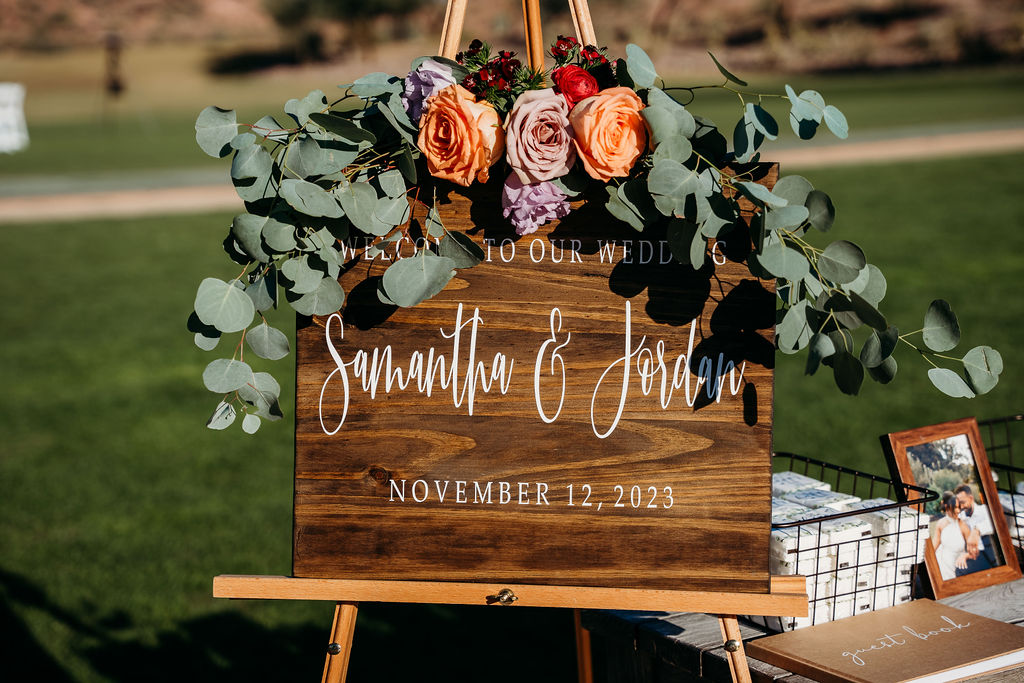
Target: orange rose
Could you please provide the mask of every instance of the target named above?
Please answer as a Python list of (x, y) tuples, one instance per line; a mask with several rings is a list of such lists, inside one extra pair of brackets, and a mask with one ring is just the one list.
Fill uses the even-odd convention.
[(568, 116), (575, 135), (574, 140), (579, 156), (588, 174), (594, 178), (606, 182), (613, 177), (625, 177), (646, 147), (647, 135), (645, 125), (639, 112), (645, 106), (632, 89), (625, 87), (613, 87), (602, 91), (577, 103)]
[(489, 176), (489, 167), (501, 158), (504, 151), (505, 139), (499, 116), (493, 106), (486, 102), (476, 102), (473, 94), (461, 86), (456, 84), (444, 88), (425, 100), (417, 146), (425, 156), (429, 171), (433, 176), (449, 180), (468, 187), (475, 179), (485, 183)]

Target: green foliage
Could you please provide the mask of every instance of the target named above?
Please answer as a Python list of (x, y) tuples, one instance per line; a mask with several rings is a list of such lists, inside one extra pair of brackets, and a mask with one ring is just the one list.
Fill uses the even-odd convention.
[[(752, 277), (776, 279), (779, 296), (777, 346), (785, 355), (807, 350), (806, 372), (813, 375), (824, 363), (842, 393), (858, 394), (866, 376), (883, 385), (893, 381), (899, 366), (893, 355), (900, 341), (914, 347), (931, 367), (927, 374), (933, 385), (948, 396), (969, 397), (992, 390), (1002, 371), (1002, 357), (991, 347), (976, 347), (961, 359), (941, 355), (959, 343), (959, 325), (947, 303), (937, 299), (926, 313), (920, 348), (880, 310), (888, 280), (858, 245), (843, 238), (817, 247), (808, 233), (832, 231), (837, 213), (831, 197), (802, 176), (783, 176), (772, 189), (752, 178), (750, 164), (760, 160), (759, 146), (780, 136), (780, 125), (765, 104), (772, 99), (787, 103), (790, 124), (798, 138), (812, 138), (821, 124), (841, 139), (849, 135), (847, 118), (817, 90), (785, 88), (785, 94), (756, 93), (712, 56), (725, 81), (718, 85), (671, 89), (694, 93), (708, 87), (734, 93), (743, 112), (732, 132), (732, 146), (710, 121), (695, 116), (665, 88), (651, 59), (638, 45), (627, 45), (625, 61), (610, 62), (599, 52), (562, 40), (568, 46), (558, 63), (584, 60), (604, 80), (628, 82), (646, 104), (641, 113), (648, 129), (650, 146), (629, 175), (585, 196), (603, 203), (609, 214), (636, 231), (664, 229), (673, 257), (699, 271), (707, 262), (708, 240), (749, 220), (752, 252), (745, 258)], [(233, 154), (231, 176), (248, 212), (236, 217), (223, 248), (244, 270), (230, 283), (210, 277), (202, 283), (189, 329), (198, 348), (216, 349), (223, 334), (243, 332), (254, 354), (279, 359), (288, 353), (287, 340), (267, 325), (262, 312), (282, 298), (302, 315), (326, 315), (340, 309), (346, 298), (338, 279), (343, 260), (336, 242), (363, 238), (370, 256), (403, 239), (433, 238), (413, 256), (391, 261), (376, 288), (381, 301), (394, 306), (412, 307), (442, 291), (458, 269), (476, 266), (484, 256), (470, 237), (446, 230), (434, 206), (429, 206), (422, 225), (411, 220), (415, 201), (410, 199), (410, 185), (416, 181), (416, 123), (410, 121), (401, 100), (405, 82), (399, 77), (376, 71), (342, 87), (344, 96), (331, 103), (320, 89), (284, 104), (296, 126), (287, 129), (265, 116), (239, 136), (234, 112), (207, 107), (195, 125), (200, 146), (213, 157)], [(489, 67), (521, 68), (507, 51), (492, 59), (487, 44), (476, 43), (450, 67), (486, 97), (495, 87), (503, 93), (497, 110), (508, 110), (518, 91), (540, 83), (538, 73), (494, 85)], [(590, 183), (572, 172), (554, 182), (573, 198), (585, 193)], [(236, 403), (246, 415), (266, 413), (259, 397), (235, 395)], [(230, 381), (210, 387), (230, 402)], [(211, 425), (224, 425), (229, 414), (222, 408)], [(741, 199), (753, 204), (753, 216), (742, 213)], [(254, 432), (257, 422), (243, 420), (243, 429)]]

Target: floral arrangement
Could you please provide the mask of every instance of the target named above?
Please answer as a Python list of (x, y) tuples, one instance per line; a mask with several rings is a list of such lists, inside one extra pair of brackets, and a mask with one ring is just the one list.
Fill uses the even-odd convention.
[[(207, 425), (222, 430), (241, 414), (246, 433), (280, 416), (280, 386), (269, 373), (256, 372), (243, 360), (246, 347), (258, 356), (276, 361), (290, 353), (287, 335), (269, 325), (262, 313), (279, 304), (279, 292), (300, 315), (327, 315), (340, 309), (346, 296), (337, 278), (345, 262), (344, 245), (359, 242), (372, 252), (408, 237), (430, 237), (431, 246), (388, 266), (377, 292), (382, 302), (407, 308), (439, 293), (458, 270), (480, 264), (484, 253), (469, 236), (446, 228), (437, 207), (419, 198), (418, 181), (423, 173), (466, 187), (502, 176), (501, 213), (521, 236), (571, 212), (571, 201), (599, 202), (628, 230), (664, 230), (674, 258), (699, 270), (708, 260), (708, 241), (740, 222), (739, 197), (752, 203), (751, 250), (745, 261), (754, 277), (777, 280), (778, 308), (776, 343), (782, 353), (807, 352), (807, 374), (828, 365), (841, 392), (856, 395), (866, 375), (885, 385), (897, 374), (894, 350), (902, 343), (914, 348), (930, 367), (927, 375), (941, 392), (967, 398), (993, 389), (1003, 366), (1000, 354), (989, 346), (974, 347), (961, 358), (944, 355), (960, 342), (958, 319), (944, 300), (931, 302), (920, 330), (904, 335), (878, 310), (887, 288), (883, 274), (851, 241), (837, 240), (820, 249), (807, 240), (808, 231), (829, 232), (836, 213), (830, 197), (799, 175), (781, 177), (771, 190), (752, 180), (762, 143), (781, 134), (766, 102), (784, 103), (794, 135), (809, 140), (823, 126), (840, 138), (848, 137), (847, 119), (815, 90), (756, 93), (710, 55), (725, 81), (714, 85), (666, 88), (648, 55), (636, 45), (627, 46), (625, 59), (611, 59), (604, 50), (560, 35), (549, 52), (556, 66), (548, 73), (531, 71), (508, 50), (492, 55), (489, 45), (475, 40), (453, 60), (436, 57), (417, 58), (404, 78), (376, 72), (340, 87), (344, 95), (331, 102), (319, 89), (285, 104), (291, 126), (266, 116), (252, 124), (239, 124), (233, 111), (208, 106), (196, 120), (196, 142), (212, 157), (232, 156), (231, 179), (247, 210), (234, 218), (223, 248), (243, 270), (231, 281), (208, 277), (200, 284), (188, 325), (199, 348), (213, 350), (223, 334), (242, 334), (232, 357), (213, 360), (202, 373), (205, 386), (222, 397)], [(698, 91), (721, 87), (736, 94), (743, 109), (729, 139), (710, 121), (690, 111)], [(425, 205), (425, 221), (412, 220), (412, 205)]]

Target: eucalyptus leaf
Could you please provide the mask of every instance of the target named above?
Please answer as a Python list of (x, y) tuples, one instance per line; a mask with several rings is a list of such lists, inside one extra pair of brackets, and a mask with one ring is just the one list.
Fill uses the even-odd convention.
[(263, 138), (269, 140), (276, 142), (284, 142), (288, 139), (289, 131), (271, 116), (267, 115), (258, 120), (252, 127), (253, 132)]
[(846, 284), (854, 281), (861, 270), (867, 264), (862, 250), (856, 245), (847, 241), (841, 240), (829, 244), (819, 256), (817, 264), (819, 270), (823, 276), (838, 284)]
[(255, 311), (252, 301), (242, 290), (218, 278), (206, 278), (200, 283), (194, 303), (194, 309), (198, 317), (203, 323), (214, 327), (224, 333), (238, 332), (246, 328), (251, 321)]
[(763, 185), (755, 182), (743, 181), (738, 181), (737, 186), (741, 193), (753, 202), (760, 206), (783, 207), (788, 205), (788, 201), (785, 199), (776, 195)]
[(428, 210), (425, 220), (425, 226), (427, 234), (431, 237), (442, 237), (446, 232), (445, 228), (441, 219), (439, 212), (432, 205)]
[(388, 197), (393, 198), (405, 197), (407, 189), (400, 170), (393, 168), (382, 173), (377, 176), (377, 182)]
[(690, 259), (690, 247), (699, 231), (697, 225), (691, 221), (674, 217), (668, 224), (666, 230), (666, 239), (673, 257), (680, 263), (693, 265), (694, 269), (699, 269), (704, 261), (694, 264)]
[(236, 420), (236, 412), (234, 406), (229, 402), (221, 401), (217, 406), (205, 425), (212, 430), (224, 430)]
[(231, 233), (247, 255), (253, 259), (262, 263), (268, 263), (271, 257), (263, 250), (262, 233), (263, 227), (269, 218), (250, 214), (239, 214), (232, 220)]
[(378, 141), (373, 133), (362, 128), (356, 123), (347, 118), (329, 113), (320, 113), (316, 112), (309, 115), (310, 120), (328, 132), (350, 142), (367, 142), (372, 145)]
[(465, 233), (455, 231), (448, 231), (438, 244), (438, 252), (440, 256), (450, 258), (456, 268), (467, 268), (475, 266), (482, 262), (485, 257), (484, 250)]
[(216, 348), (221, 337), (219, 332), (215, 335), (208, 335), (202, 332), (196, 332), (193, 339), (196, 346), (203, 351), (211, 351)]
[(720, 72), (727, 80), (744, 87), (748, 85), (748, 83), (740, 79), (727, 70), (709, 50), (709, 55)]
[(629, 43), (626, 47), (626, 64), (629, 75), (637, 88), (649, 88), (653, 87), (658, 77), (656, 70), (653, 63), (645, 51), (641, 48), (633, 43)]
[(451, 258), (440, 256), (425, 248), (420, 250), (416, 256), (398, 261), (386, 270), (382, 279), (382, 285), (388, 299), (402, 307), (410, 307), (430, 298), (443, 290), (454, 274), (455, 263)]
[(303, 255), (289, 259), (281, 267), (281, 274), (291, 283), (287, 288), (292, 294), (307, 294), (316, 290), (325, 274), (309, 265), (309, 255)]
[(811, 375), (815, 374), (821, 363), (821, 361), (832, 356), (835, 352), (835, 346), (832, 340), (827, 335), (817, 332), (812, 335), (807, 347), (808, 349), (807, 362), (805, 368), (805, 375)]
[(876, 329), (865, 341), (860, 354), (860, 359), (864, 366), (870, 369), (878, 366), (891, 356), (897, 345), (899, 336), (898, 329), (893, 325), (880, 332)]
[(857, 395), (863, 382), (864, 376), (864, 367), (858, 358), (845, 350), (837, 350), (832, 360), (834, 379), (841, 392), (850, 395)]
[(333, 191), (347, 218), (359, 229), (369, 233), (376, 227), (373, 219), (378, 197), (373, 187), (368, 182), (348, 182), (341, 185)]
[(875, 381), (881, 384), (887, 384), (893, 380), (897, 374), (898, 366), (897, 362), (894, 356), (889, 356), (880, 364), (874, 367), (869, 367), (867, 370), (870, 377)]
[(738, 120), (733, 132), (733, 144), (735, 157), (738, 163), (743, 164), (751, 162), (761, 144), (763, 143), (764, 136), (754, 128), (753, 124), (745, 116)]
[(379, 112), (388, 122), (391, 126), (403, 139), (407, 144), (414, 147), (416, 144), (415, 134), (416, 130), (408, 119), (408, 115), (402, 110), (400, 103), (395, 107), (381, 106), (379, 102), (372, 110)]
[(289, 145), (284, 156), (284, 166), (298, 178), (304, 178), (322, 175), (332, 170), (327, 163), (324, 153), (319, 144), (311, 137), (307, 135), (299, 137)]
[(975, 392), (980, 395), (988, 392), (996, 386), (1000, 375), (1003, 370), (1003, 360), (998, 351), (988, 346), (978, 346), (971, 349), (963, 358), (963, 362), (969, 383)]
[(808, 323), (808, 302), (804, 300), (788, 309), (782, 320), (776, 327), (776, 341), (779, 349), (784, 353), (794, 353), (807, 346), (814, 334), (813, 330)]
[(780, 178), (772, 188), (774, 194), (787, 200), (789, 205), (804, 206), (809, 193), (814, 189), (811, 183), (805, 177), (798, 175), (789, 175)]
[(222, 358), (210, 362), (203, 371), (203, 381), (206, 388), (215, 393), (227, 393), (235, 391), (245, 385), (252, 373), (250, 366), (241, 360)]
[(811, 120), (817, 123), (821, 122), (823, 118), (825, 106), (824, 98), (817, 91), (811, 90), (806, 90), (797, 95), (793, 89), (787, 84), (785, 88), (791, 104), (791, 112), (794, 117), (801, 120)]
[(209, 351), (216, 347), (221, 336), (221, 332), (214, 327), (206, 324), (201, 321), (196, 313), (193, 311), (190, 315), (187, 321), (187, 329), (194, 333), (194, 342), (197, 347), (205, 351)]
[(759, 263), (770, 273), (776, 277), (798, 282), (811, 271), (806, 257), (802, 252), (785, 245), (780, 242), (774, 242), (765, 246), (763, 251), (758, 257)]
[(344, 302), (345, 293), (338, 281), (330, 277), (323, 277), (313, 291), (301, 295), (290, 292), (286, 292), (286, 297), (294, 310), (303, 315), (314, 316), (324, 316), (338, 311)]
[(411, 209), (409, 199), (403, 194), (402, 196), (393, 198), (389, 197), (382, 197), (377, 200), (374, 211), (375, 216), (383, 223), (392, 227), (406, 223), (409, 219)]
[(824, 108), (823, 113), (824, 122), (832, 133), (837, 137), (841, 139), (846, 139), (849, 134), (849, 130), (847, 121), (845, 117), (839, 109), (832, 105), (829, 105)]
[(656, 106), (647, 106), (640, 112), (647, 125), (652, 143), (656, 148), (666, 141), (677, 138), (686, 139), (680, 128), (680, 120), (672, 111), (664, 107)]
[(655, 196), (655, 203), (659, 211), (666, 215), (678, 215), (683, 213), (687, 197), (704, 191), (696, 169), (689, 169), (676, 161), (668, 159), (658, 159), (648, 177), (648, 191)]
[(627, 65), (625, 59), (620, 58), (615, 61), (615, 74), (620, 86), (626, 87), (632, 89), (636, 89), (632, 79), (629, 74)]
[(383, 72), (374, 72), (356, 80), (351, 87), (352, 93), (363, 99), (367, 99), (387, 94), (400, 95), (403, 89), (403, 80)]
[(277, 269), (271, 266), (266, 273), (246, 286), (245, 292), (253, 302), (254, 306), (257, 311), (265, 311), (275, 307), (277, 302)]
[(197, 143), (204, 152), (213, 157), (220, 158), (227, 156), (231, 151), (231, 142), (238, 133), (236, 114), (235, 110), (227, 110), (212, 106), (208, 106), (201, 111), (197, 118), (195, 125), (195, 134)]
[(246, 384), (238, 390), (239, 397), (256, 408), (256, 414), (262, 418), (271, 421), (279, 420), (283, 415), (279, 402), (279, 397), (281, 392), (280, 385), (271, 375), (265, 372), (254, 372)]
[(245, 433), (250, 434), (254, 434), (259, 429), (261, 422), (260, 418), (256, 415), (251, 413), (245, 415), (242, 422), (242, 428)]
[(412, 185), (417, 184), (417, 173), (412, 151), (408, 143), (403, 143), (401, 153), (397, 158), (397, 164), (400, 171), (407, 181)]
[(644, 227), (643, 219), (633, 211), (622, 200), (618, 195), (617, 188), (613, 185), (609, 185), (604, 188), (608, 195), (608, 199), (605, 205), (606, 210), (615, 218), (629, 225), (637, 231), (642, 231)]
[(885, 318), (872, 303), (868, 301), (855, 292), (849, 291), (847, 295), (852, 305), (852, 310), (864, 323), (877, 330), (887, 330), (888, 324)]
[(676, 120), (679, 133), (687, 138), (692, 137), (696, 131), (696, 122), (693, 116), (683, 105), (659, 88), (651, 87), (647, 95), (648, 107), (654, 107), (666, 110), (672, 114)]
[(238, 150), (251, 145), (255, 144), (258, 138), (254, 134), (247, 132), (241, 133), (234, 136), (228, 145), (234, 150)]
[(703, 265), (706, 259), (707, 246), (707, 240), (699, 230), (691, 240), (689, 252), (689, 261), (691, 265), (695, 270), (699, 270)]
[(665, 158), (674, 160), (680, 162), (686, 162), (693, 155), (693, 147), (689, 140), (682, 136), (678, 136), (662, 141), (656, 148), (652, 157), (655, 163), (660, 159)]
[(281, 331), (264, 322), (245, 333), (246, 341), (253, 352), (260, 357), (270, 360), (278, 360), (288, 355), (290, 351), (289, 338)]
[(268, 152), (260, 146), (252, 145), (236, 151), (232, 160), (232, 164), (230, 173), (232, 178), (239, 180), (264, 177), (269, 176), (273, 165), (273, 161)]
[(328, 105), (326, 97), (324, 93), (318, 89), (310, 92), (302, 100), (294, 99), (288, 100), (284, 106), (284, 111), (289, 115), (297, 122), (299, 126), (305, 126), (309, 119), (309, 115), (314, 112), (320, 112), (326, 110)]
[(746, 106), (746, 116), (755, 129), (764, 136), (770, 140), (777, 139), (779, 128), (778, 124), (770, 114), (758, 104), (748, 103)]
[(315, 184), (307, 181), (295, 179), (286, 179), (281, 182), (280, 195), (291, 207), (306, 215), (333, 218), (341, 217), (343, 213), (336, 198), (332, 194)]
[(887, 290), (887, 282), (881, 271), (872, 264), (866, 264), (854, 281), (848, 284), (849, 291), (857, 293), (867, 301), (876, 306), (883, 300)]
[(791, 205), (771, 209), (766, 212), (765, 221), (765, 226), (767, 230), (774, 231), (782, 229), (797, 228), (808, 218), (808, 209), (803, 205)]
[(822, 232), (828, 232), (831, 228), (835, 219), (835, 208), (829, 195), (819, 190), (811, 190), (803, 202), (808, 210), (808, 221), (812, 227)]
[(269, 249), (277, 253), (286, 253), (291, 251), (296, 248), (297, 244), (295, 236), (296, 230), (294, 226), (268, 216), (261, 230), (263, 241)]
[(951, 350), (959, 343), (961, 335), (960, 329), (956, 315), (946, 301), (939, 299), (931, 303), (925, 315), (922, 333), (924, 343), (931, 350), (935, 352), (943, 352)]
[(962, 377), (952, 370), (945, 368), (932, 368), (928, 370), (928, 376), (933, 385), (945, 394), (954, 398), (974, 398), (976, 394)]

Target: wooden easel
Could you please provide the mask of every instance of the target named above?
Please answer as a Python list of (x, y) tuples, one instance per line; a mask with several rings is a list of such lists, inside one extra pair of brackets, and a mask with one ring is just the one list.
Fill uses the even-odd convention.
[(345, 680), (359, 602), (384, 602), (446, 604), (483, 604), (505, 606), (569, 607), (575, 610), (577, 658), (580, 683), (590, 683), (593, 679), (589, 635), (580, 624), (580, 609), (667, 610), (715, 614), (719, 621), (733, 679), (738, 683), (750, 683), (750, 679), (736, 614), (756, 614), (770, 616), (806, 616), (808, 608), (805, 579), (800, 576), (772, 576), (768, 593), (689, 592), (664, 590), (405, 581), (387, 581), (295, 578), (279, 576), (220, 575), (214, 578), (213, 595), (219, 598), (328, 600), (337, 603), (321, 683), (340, 683)]
[[(214, 598), (317, 600), (336, 602), (321, 683), (341, 683), (346, 677), (359, 602), (373, 602), (553, 607), (574, 609), (579, 682), (590, 683), (593, 679), (589, 633), (581, 626), (580, 609), (661, 610), (704, 613), (717, 615), (734, 682), (747, 683), (751, 680), (736, 615), (806, 616), (808, 609), (805, 578), (798, 576), (771, 576), (767, 592), (682, 591), (654, 589), (444, 582), (436, 581), (392, 581), (297, 578), (278, 576), (220, 575), (213, 580)], [(534, 70), (543, 70), (543, 46), (540, 27), (539, 0), (522, 0), (529, 66)], [(439, 50), (441, 57), (454, 58), (458, 50), (468, 0), (449, 0)], [(583, 45), (597, 45), (587, 0), (569, 0), (577, 36)]]

